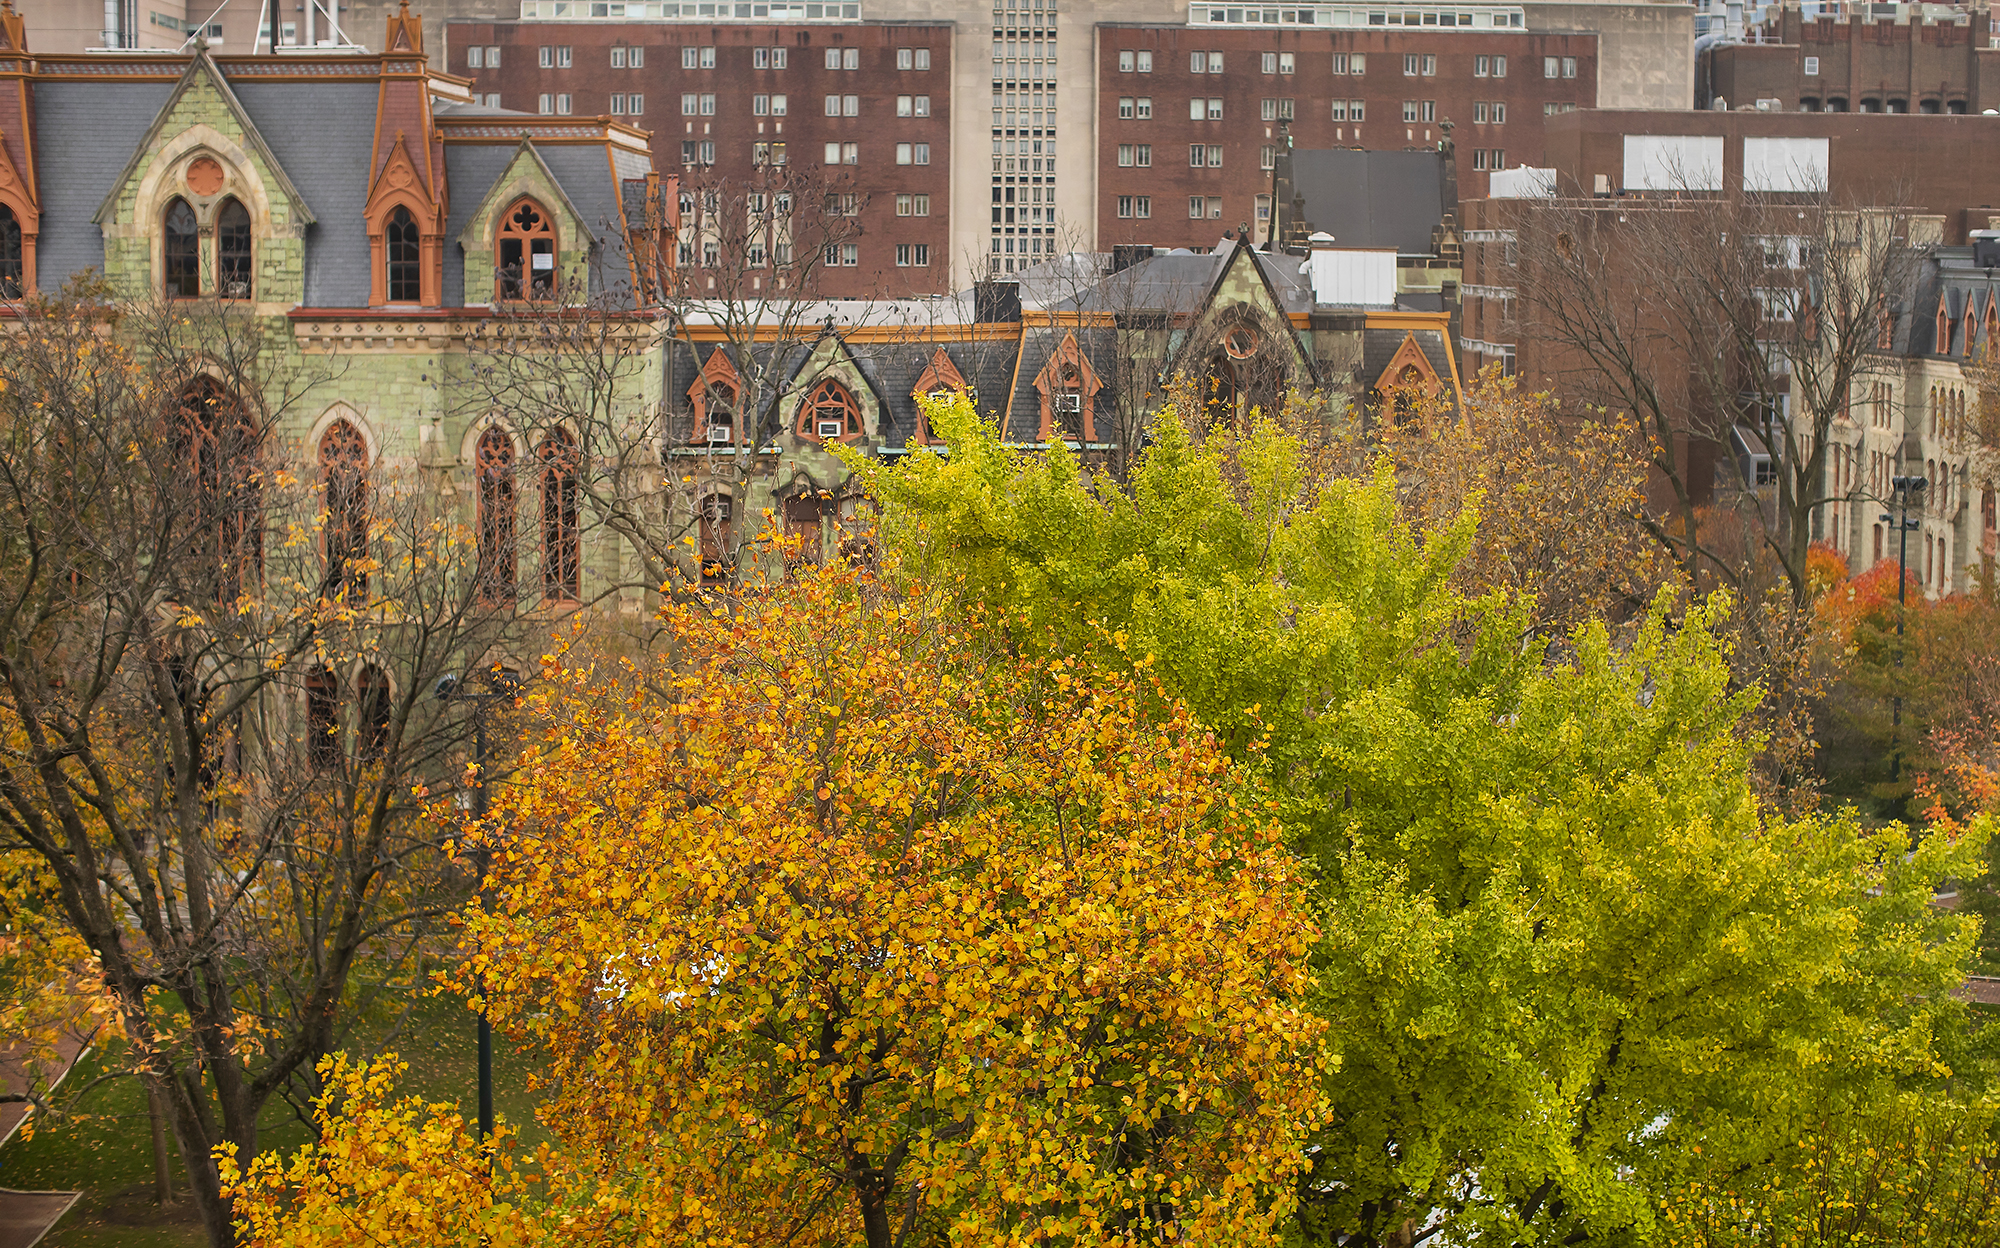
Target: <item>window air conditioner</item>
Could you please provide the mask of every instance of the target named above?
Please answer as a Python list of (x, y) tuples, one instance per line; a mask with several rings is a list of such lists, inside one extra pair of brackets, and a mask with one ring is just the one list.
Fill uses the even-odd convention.
[(1054, 410), (1059, 413), (1072, 414), (1079, 414), (1081, 410), (1081, 395), (1073, 393), (1055, 395)]
[(822, 420), (817, 422), (817, 436), (823, 439), (837, 439), (842, 437), (844, 433), (844, 422), (836, 420)]
[(709, 424), (706, 429), (706, 441), (712, 444), (725, 443), (732, 441), (732, 427), (727, 424)]

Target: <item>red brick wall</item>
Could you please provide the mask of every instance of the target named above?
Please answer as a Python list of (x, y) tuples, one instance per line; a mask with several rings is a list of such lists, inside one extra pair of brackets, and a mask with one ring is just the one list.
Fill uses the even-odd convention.
[[(795, 26), (452, 22), (446, 30), (447, 72), (471, 76), (480, 94), (500, 93), (502, 107), (536, 113), (541, 93), (571, 95), (573, 115), (609, 114), (611, 93), (644, 95), (644, 113), (620, 119), (652, 131), (654, 164), (665, 174), (681, 169), (683, 141), (714, 143), (716, 164), (700, 176), (706, 179), (751, 179), (753, 143), (785, 142), (793, 169), (820, 164), (827, 142), (859, 143), (859, 163), (836, 170), (842, 188), (863, 197), (856, 266), (820, 269), (814, 293), (838, 297), (894, 296), (948, 291), (951, 27), (925, 24), (858, 24)], [(785, 93), (789, 114), (783, 118), (753, 116), (753, 95)], [(860, 96), (858, 117), (826, 117), (823, 102), (826, 94)], [(931, 116), (899, 118), (895, 108), (898, 95), (929, 95)], [(929, 165), (898, 165), (894, 159), (898, 143), (929, 143)], [(611, 67), (612, 46), (643, 46), (645, 64), (639, 69)], [(929, 217), (897, 217), (898, 194), (929, 195)], [(827, 47), (858, 50), (858, 70), (828, 70), (823, 59)], [(715, 48), (714, 68), (682, 69), (682, 46)], [(930, 49), (930, 71), (898, 70), (897, 49)], [(714, 115), (682, 116), (682, 94), (715, 94)], [(898, 267), (897, 243), (929, 246), (928, 267)], [(501, 46), (501, 68), (469, 68), (467, 48)], [(540, 68), (538, 50), (542, 45), (570, 47), (570, 68)], [(754, 49), (786, 48), (786, 69), (754, 69)]]
[[(1506, 167), (1542, 163), (1544, 109), (1549, 103), (1586, 109), (1596, 106), (1597, 40), (1590, 35), (1263, 30), (1107, 25), (1099, 28), (1099, 245), (1134, 241), (1162, 246), (1213, 246), (1224, 230), (1255, 223), (1255, 196), (1270, 192), (1270, 172), (1260, 168), (1260, 148), (1278, 141), (1278, 121), (1263, 119), (1262, 100), (1293, 100), (1293, 146), (1307, 150), (1356, 145), (1376, 150), (1434, 147), (1451, 121), (1462, 197), (1484, 196), (1487, 182), (1475, 152), (1502, 152)], [(1189, 145), (1223, 145), (1222, 169), (1190, 167)], [(1223, 119), (1193, 121), (1188, 106), (1192, 97), (1223, 99)], [(1118, 217), (1120, 196), (1150, 196), (1151, 220)], [(1191, 219), (1188, 200), (1195, 195), (1222, 199), (1221, 219)], [(1152, 120), (1121, 119), (1120, 99), (1146, 96), (1153, 100)], [(1152, 167), (1120, 167), (1118, 147), (1151, 144)], [(1191, 73), (1190, 53), (1222, 51), (1223, 74)], [(1152, 73), (1120, 71), (1120, 51), (1152, 51)], [(1333, 74), (1334, 53), (1366, 56), (1366, 72), (1359, 76)], [(1544, 78), (1543, 57), (1574, 58), (1575, 78)], [(1262, 54), (1292, 52), (1294, 73), (1262, 73)], [(1334, 120), (1331, 100), (1363, 100), (1364, 120)], [(1476, 56), (1506, 56), (1506, 76), (1475, 76)], [(1405, 76), (1405, 54), (1435, 57), (1435, 73)], [(1480, 103), (1505, 105), (1505, 123), (1476, 122)], [(1418, 102), (1420, 120), (1403, 122), (1404, 101)], [(1432, 121), (1421, 121), (1422, 102), (1432, 101)]]

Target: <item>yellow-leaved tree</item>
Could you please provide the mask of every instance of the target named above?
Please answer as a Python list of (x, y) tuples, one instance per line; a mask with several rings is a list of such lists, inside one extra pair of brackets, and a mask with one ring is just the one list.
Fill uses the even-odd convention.
[[(1312, 925), (1301, 882), (1257, 790), (1133, 659), (1120, 677), (1063, 657), (1025, 660), (921, 591), (884, 592), (861, 572), (819, 571), (760, 597), (666, 609), (673, 660), (594, 671), (573, 639), (526, 702), (540, 728), (493, 804), (488, 902), (467, 920), (465, 982), (482, 981), (496, 1027), (547, 1055), (542, 1121), (555, 1139), (534, 1161), (535, 1181), (467, 1199), (463, 1233), (580, 1243), (746, 1245), (1089, 1244), (1160, 1234), (1210, 1246), (1274, 1243), (1287, 1225), (1309, 1133), (1322, 1116), (1324, 1027), (1304, 1007)], [(238, 1204), (259, 1243), (332, 1243), (297, 1228), (373, 1226), (359, 1192), (387, 1189), (353, 1173), (357, 1133), (377, 1138), (385, 1122), (377, 1097), (352, 1116), (328, 1109), (321, 1146), (285, 1171), (266, 1163), (244, 1182)], [(396, 1164), (432, 1166), (460, 1146), (434, 1126)]]

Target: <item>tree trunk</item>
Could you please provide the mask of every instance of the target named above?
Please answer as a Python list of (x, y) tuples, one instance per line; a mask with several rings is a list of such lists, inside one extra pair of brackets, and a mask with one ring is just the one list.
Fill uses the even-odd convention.
[(163, 1207), (171, 1204), (173, 1199), (165, 1117), (162, 1112), (161, 1099), (156, 1080), (149, 1074), (141, 1076), (146, 1094), (154, 1163), (155, 1198), (157, 1204)]

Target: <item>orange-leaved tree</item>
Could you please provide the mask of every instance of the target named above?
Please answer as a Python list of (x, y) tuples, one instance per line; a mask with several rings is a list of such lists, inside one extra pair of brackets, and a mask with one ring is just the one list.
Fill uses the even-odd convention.
[[(1304, 1005), (1312, 924), (1297, 871), (1253, 786), (1232, 768), (1215, 741), (1154, 689), (1139, 658), (1120, 676), (1068, 659), (1022, 660), (979, 625), (955, 622), (933, 594), (881, 591), (864, 573), (834, 568), (756, 598), (666, 608), (672, 661), (594, 671), (574, 637), (526, 705), (542, 725), (485, 824), (494, 852), (485, 905), (468, 916), (466, 981), (481, 980), (496, 1026), (547, 1055), (541, 1120), (556, 1140), (536, 1161), (537, 1199), (507, 1198), (566, 1242), (749, 1244), (1088, 1244), (1163, 1233), (1208, 1245), (1273, 1243), (1286, 1221), (1320, 1105), (1324, 1036)], [(341, 1186), (289, 1182), (316, 1206), (286, 1215), (283, 1177), (267, 1165), (237, 1206), (269, 1227), (324, 1224)], [(332, 1118), (319, 1154), (323, 1166), (350, 1165), (344, 1120)]]

